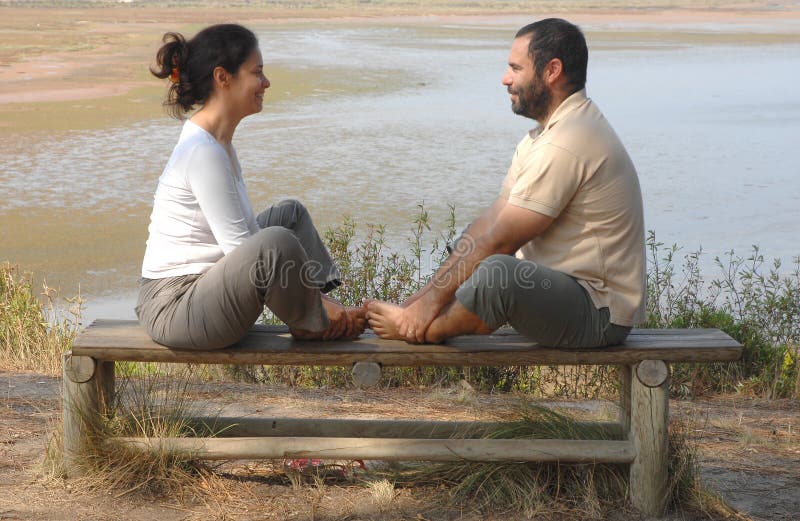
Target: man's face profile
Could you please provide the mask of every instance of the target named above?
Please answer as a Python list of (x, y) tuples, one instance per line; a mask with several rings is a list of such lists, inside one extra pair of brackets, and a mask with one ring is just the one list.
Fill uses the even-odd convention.
[(542, 75), (535, 72), (534, 63), (528, 52), (528, 47), (530, 40), (530, 35), (514, 39), (509, 56), (509, 66), (503, 78), (503, 82), (511, 96), (511, 108), (514, 113), (529, 118), (539, 120), (544, 118), (547, 114), (552, 96), (551, 92), (544, 81)]

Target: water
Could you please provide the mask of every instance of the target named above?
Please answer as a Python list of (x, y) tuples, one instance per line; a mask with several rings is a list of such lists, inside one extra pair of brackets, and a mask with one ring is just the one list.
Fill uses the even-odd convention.
[[(337, 224), (346, 213), (360, 222), (386, 223), (391, 247), (404, 250), (417, 203), (425, 202), (435, 225), (444, 226), (448, 203), (456, 203), (459, 225), (464, 225), (495, 198), (517, 142), (534, 123), (510, 113), (508, 95), (500, 83), (513, 30), (521, 24), (499, 20), (481, 25), (401, 25), (331, 23), (314, 30), (305, 25), (268, 26), (259, 31), (268, 77), (270, 65), (290, 68), (316, 79), (303, 95), (292, 95), (293, 84), (273, 82), (272, 91), (289, 94), (242, 123), (235, 139), (255, 209), (285, 197), (295, 197), (307, 204), (320, 227)], [(765, 254), (789, 261), (800, 252), (796, 234), (800, 203), (798, 148), (800, 144), (800, 45), (795, 38), (767, 45), (748, 32), (739, 43), (714, 42), (714, 26), (691, 29), (711, 34), (700, 45), (687, 35), (652, 28), (621, 33), (610, 27), (589, 27), (590, 59), (588, 92), (606, 114), (627, 147), (639, 171), (645, 205), (646, 226), (665, 244), (678, 243), (688, 252), (703, 247), (707, 261), (731, 248), (744, 255), (757, 243)], [(165, 118), (107, 130), (63, 133), (37, 147), (12, 142), (0, 159), (2, 229), (10, 259), (35, 270), (37, 260), (26, 258), (22, 234), (10, 233), (23, 214), (49, 224), (52, 238), (85, 245), (64, 255), (45, 254), (47, 269), (66, 284), (81, 283), (88, 301), (87, 318), (101, 316), (132, 317), (132, 300), (155, 183), (177, 137), (180, 124)]]

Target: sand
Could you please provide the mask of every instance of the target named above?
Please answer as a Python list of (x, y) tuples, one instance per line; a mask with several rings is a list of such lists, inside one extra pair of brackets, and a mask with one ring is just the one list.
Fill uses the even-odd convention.
[[(501, 0), (490, 2), (432, 0), (427, 2), (376, 1), (365, 5), (342, 1), (325, 3), (326, 7), (288, 8), (288, 2), (270, 2), (268, 7), (230, 8), (195, 7), (165, 8), (122, 5), (78, 9), (3, 7), (0, 1), (0, 113), (0, 138), (24, 132), (95, 128), (160, 116), (164, 84), (147, 73), (164, 32), (174, 30), (190, 34), (206, 24), (234, 21), (247, 24), (255, 28), (268, 24), (303, 23), (355, 23), (368, 19), (369, 23), (402, 24), (508, 24), (513, 27), (544, 16), (563, 16), (583, 26), (621, 31), (667, 31), (682, 39), (705, 41), (799, 42), (800, 4), (761, 4), (746, 2), (654, 2), (650, 0), (635, 2), (600, 1), (530, 2), (524, 13), (514, 3)], [(92, 99), (95, 104), (87, 107), (79, 102)]]

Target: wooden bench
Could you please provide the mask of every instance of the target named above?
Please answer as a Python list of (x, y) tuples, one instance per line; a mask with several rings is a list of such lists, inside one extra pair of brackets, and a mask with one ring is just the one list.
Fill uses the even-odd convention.
[(662, 516), (666, 505), (667, 471), (669, 362), (731, 362), (741, 358), (742, 345), (717, 329), (634, 330), (624, 345), (588, 350), (556, 349), (539, 346), (508, 329), (491, 335), (453, 338), (444, 345), (411, 345), (398, 341), (387, 341), (366, 335), (357, 341), (325, 342), (294, 341), (285, 327), (255, 326), (243, 340), (228, 349), (213, 351), (174, 350), (154, 343), (135, 321), (97, 320), (76, 337), (72, 351), (64, 354), (64, 461), (69, 474), (78, 472), (77, 459), (88, 428), (85, 422), (96, 420), (113, 398), (115, 361), (211, 364), (236, 364), (353, 366), (354, 379), (361, 384), (377, 383), (382, 366), (620, 365), (621, 381), (621, 412), (619, 421), (605, 426), (618, 436), (608, 440), (576, 440), (450, 439), (455, 431), (473, 423), (478, 431), (487, 426), (476, 422), (451, 422), (336, 419), (322, 420), (277, 418), (263, 419), (215, 418), (215, 426), (224, 429), (223, 437), (208, 438), (128, 439), (131, 443), (149, 446), (156, 444), (164, 450), (187, 451), (202, 459), (314, 458), (331, 459), (517, 461), (630, 464), (630, 498), (634, 506), (648, 515)]

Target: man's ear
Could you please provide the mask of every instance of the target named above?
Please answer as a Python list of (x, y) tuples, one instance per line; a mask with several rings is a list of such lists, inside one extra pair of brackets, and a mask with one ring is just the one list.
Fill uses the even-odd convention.
[(229, 84), (231, 75), (224, 67), (218, 66), (213, 69), (212, 75), (215, 83), (222, 87), (227, 87)]
[(552, 58), (545, 66), (543, 72), (543, 77), (546, 83), (551, 86), (560, 80), (563, 76), (563, 65), (562, 61), (558, 58)]

